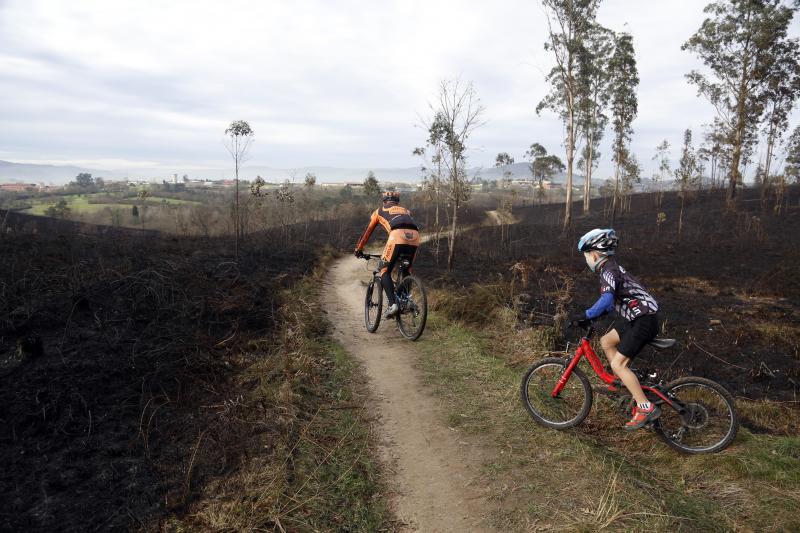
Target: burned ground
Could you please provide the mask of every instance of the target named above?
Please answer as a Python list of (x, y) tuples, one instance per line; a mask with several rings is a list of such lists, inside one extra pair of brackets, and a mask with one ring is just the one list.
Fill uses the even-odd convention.
[[(276, 349), (285, 322), (281, 315), (291, 293), (286, 290), (312, 271), (325, 244), (340, 248), (339, 235), (350, 241), (353, 226), (342, 232), (339, 224), (314, 224), (312, 241), (300, 243), (290, 228), (246, 240), (237, 263), (230, 240), (181, 239), (121, 230), (113, 236), (74, 234), (74, 228), (61, 225), (44, 232), (13, 232), (0, 239), (0, 439), (3, 468), (0, 477), (0, 530), (110, 530), (152, 528), (167, 516), (181, 515), (208, 481), (233, 469), (256, 441), (279, 443), (292, 434), (291, 424), (308, 413), (289, 417), (276, 405), (244, 405), (248, 389), (280, 382), (282, 363), (274, 364), (275, 374), (243, 383), (242, 372), (256, 361), (271, 357), (281, 361)], [(325, 367), (309, 383), (325, 380)]]
[[(668, 193), (658, 210), (653, 195), (634, 195), (631, 211), (618, 216), (614, 226), (622, 238), (617, 260), (646, 284), (660, 302), (666, 323), (664, 335), (677, 338), (681, 346), (668, 352), (642, 354), (639, 365), (669, 377), (687, 374), (705, 375), (721, 381), (741, 397), (797, 401), (800, 388), (800, 261), (800, 190), (794, 189), (789, 210), (779, 215), (761, 207), (756, 191), (745, 191), (735, 209), (726, 209), (723, 192), (703, 192), (686, 202), (682, 235), (678, 238), (679, 197)], [(565, 236), (561, 230), (563, 205), (517, 208), (514, 213), (522, 222), (509, 227), (507, 241), (502, 242), (500, 227), (483, 227), (466, 232), (459, 240), (455, 271), (447, 274), (441, 251), (438, 263), (430, 246), (421, 252), (416, 266), (436, 285), (456, 294), (486, 295), (486, 286), (498, 284), (493, 299), (497, 305), (517, 306), (521, 319), (541, 318), (529, 311), (553, 314), (559, 298), (567, 303), (567, 309), (587, 308), (596, 298), (599, 286), (574, 246), (581, 234), (594, 227), (609, 227), (608, 204), (602, 198), (592, 202), (592, 215), (583, 216), (576, 202), (573, 227)], [(475, 307), (463, 310), (465, 318), (484, 316)], [(568, 329), (565, 340), (574, 338), (579, 333)], [(513, 290), (508, 282), (516, 277)], [(659, 225), (658, 213), (665, 213)]]

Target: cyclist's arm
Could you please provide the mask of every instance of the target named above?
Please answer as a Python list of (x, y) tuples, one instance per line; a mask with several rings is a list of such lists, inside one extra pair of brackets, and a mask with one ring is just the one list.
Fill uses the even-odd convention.
[(603, 292), (600, 297), (591, 308), (585, 311), (586, 318), (593, 320), (614, 310), (614, 297), (612, 292)]
[(372, 234), (378, 223), (378, 210), (375, 210), (372, 215), (368, 226), (359, 241), (356, 247), (356, 250), (363, 250)]

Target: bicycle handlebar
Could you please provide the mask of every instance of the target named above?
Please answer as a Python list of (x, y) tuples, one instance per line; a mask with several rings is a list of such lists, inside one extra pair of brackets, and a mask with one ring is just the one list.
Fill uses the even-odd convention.
[(595, 332), (594, 319), (586, 319), (582, 321), (573, 321), (569, 323), (569, 326), (576, 327), (580, 328), (587, 332), (585, 336), (587, 338), (591, 338)]
[(373, 254), (362, 253), (359, 257), (366, 260), (375, 259), (379, 259), (381, 256), (378, 254)]

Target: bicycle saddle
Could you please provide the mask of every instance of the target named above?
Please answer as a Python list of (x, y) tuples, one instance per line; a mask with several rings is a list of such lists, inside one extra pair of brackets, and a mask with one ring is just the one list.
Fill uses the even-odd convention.
[(648, 343), (648, 345), (656, 349), (664, 349), (672, 347), (676, 344), (676, 340), (667, 338), (655, 338)]

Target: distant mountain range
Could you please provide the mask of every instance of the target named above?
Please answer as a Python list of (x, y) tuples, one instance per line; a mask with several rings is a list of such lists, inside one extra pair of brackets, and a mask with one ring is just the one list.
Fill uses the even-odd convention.
[[(231, 178), (233, 173), (232, 168), (207, 168), (187, 170), (176, 167), (170, 170), (160, 169), (140, 169), (132, 171), (84, 168), (76, 166), (17, 163), (0, 160), (0, 182), (24, 182), (54, 184), (64, 184), (74, 179), (79, 173), (88, 172), (94, 176), (109, 179), (154, 180), (152, 181), (171, 180), (175, 173), (180, 180), (184, 174), (193, 179), (214, 179)], [(417, 182), (421, 180), (420, 167), (402, 168), (344, 168), (317, 166), (305, 167), (294, 169), (279, 169), (262, 166), (244, 166), (240, 172), (241, 179), (252, 179), (259, 175), (267, 181), (276, 181), (288, 179), (301, 183), (307, 173), (313, 173), (319, 182), (330, 182), (339, 183), (364, 181), (370, 169), (380, 182)], [(467, 170), (470, 177), (478, 177), (489, 180), (501, 179), (506, 171), (510, 172), (512, 179), (530, 179), (528, 163), (516, 163), (502, 167), (477, 167)], [(567, 175), (562, 173), (554, 177), (553, 181), (564, 183)], [(575, 186), (583, 183), (583, 178), (576, 173), (574, 177)]]
[(75, 166), (69, 166), (49, 165), (16, 163), (0, 160), (0, 181), (5, 182), (26, 182), (37, 183), (41, 182), (58, 184), (65, 183), (75, 178), (80, 173), (85, 172), (89, 172), (95, 175), (102, 175), (102, 171), (92, 170)]

